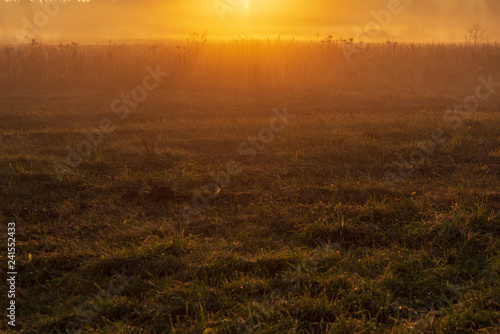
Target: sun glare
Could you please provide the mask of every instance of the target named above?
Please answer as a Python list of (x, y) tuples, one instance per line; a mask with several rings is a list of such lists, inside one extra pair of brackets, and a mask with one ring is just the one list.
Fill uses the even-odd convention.
[(250, 13), (250, 0), (244, 0), (243, 5), (243, 9), (247, 15), (248, 14)]

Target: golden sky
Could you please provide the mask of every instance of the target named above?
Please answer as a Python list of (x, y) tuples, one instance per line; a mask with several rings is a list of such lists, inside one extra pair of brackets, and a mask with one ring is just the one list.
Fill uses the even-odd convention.
[(38, 22), (36, 37), (47, 42), (74, 41), (130, 40), (185, 37), (191, 33), (206, 31), (215, 38), (230, 37), (241, 35), (261, 36), (293, 36), (297, 38), (315, 38), (318, 32), (321, 36), (329, 35), (349, 37), (358, 37), (368, 30), (373, 29), (384, 30), (379, 39), (410, 40), (462, 41), (464, 31), (474, 23), (479, 22), (485, 27), (487, 35), (493, 40), (499, 37), (500, 0), (291, 0), (144, 0), (140, 1), (124, 0), (91, 0), (87, 3), (73, 1), (68, 4), (61, 4), (55, 14), (41, 7), (39, 2), (20, 2), (6, 3), (0, 0), (0, 30), (4, 41), (7, 34), (29, 38), (27, 25)]

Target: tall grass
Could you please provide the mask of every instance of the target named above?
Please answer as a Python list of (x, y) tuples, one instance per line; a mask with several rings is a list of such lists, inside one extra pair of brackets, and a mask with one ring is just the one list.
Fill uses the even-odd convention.
[[(290, 89), (294, 90), (312, 86), (316, 88), (349, 87), (355, 86), (378, 87), (382, 86), (414, 88), (421, 86), (434, 86), (475, 80), (475, 73), (482, 72), (494, 73), (499, 71), (500, 50), (496, 44), (487, 43), (475, 45), (461, 44), (406, 44), (389, 42), (367, 44), (362, 47), (349, 41), (328, 38), (320, 41), (272, 40), (260, 40), (249, 38), (241, 38), (230, 41), (208, 41), (204, 35), (195, 34), (183, 41), (149, 45), (94, 45), (80, 46), (76, 44), (52, 46), (38, 44), (20, 47), (16, 49), (6, 46), (0, 48), (0, 88), (60, 87), (91, 88), (118, 87), (134, 85), (142, 79), (145, 67), (159, 64), (162, 69), (173, 74), (169, 80), (171, 87), (204, 90), (229, 91), (243, 93), (259, 93)], [(350, 48), (356, 48), (359, 52), (350, 52)]]

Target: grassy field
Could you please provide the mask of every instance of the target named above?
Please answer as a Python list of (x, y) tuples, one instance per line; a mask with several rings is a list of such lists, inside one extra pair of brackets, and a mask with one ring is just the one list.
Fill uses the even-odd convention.
[[(7, 222), (16, 222), (18, 330), (24, 333), (466, 333), (476, 331), (498, 333), (500, 317), (500, 85), (491, 85), (491, 94), (469, 113), (453, 110), (475, 93), (481, 78), (500, 83), (500, 53), (493, 46), (376, 44), (369, 46), (346, 63), (341, 42), (239, 41), (211, 45), (196, 36), (178, 45), (136, 46), (38, 46), (0, 52), (0, 73), (0, 218), (2, 235), (7, 235)], [(122, 119), (113, 102), (134, 89), (157, 63), (169, 75)], [(93, 137), (98, 143), (72, 167), (67, 165), (68, 147), (76, 152), (90, 131), (99, 129), (104, 119), (109, 131)], [(2, 254), (2, 278), (6, 272), (6, 241)], [(1, 318), (1, 331), (8, 332), (5, 315)], [(286, 107), (289, 119), (275, 118)], [(0, 298), (0, 309), (7, 309), (7, 299)]]

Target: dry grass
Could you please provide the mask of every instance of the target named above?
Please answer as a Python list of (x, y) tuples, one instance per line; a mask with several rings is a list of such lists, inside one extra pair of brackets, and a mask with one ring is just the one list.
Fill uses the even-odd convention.
[(184, 42), (150, 45), (115, 45), (87, 46), (71, 45), (49, 46), (38, 45), (15, 48), (3, 47), (0, 54), (0, 86), (7, 88), (24, 88), (46, 86), (61, 87), (110, 87), (114, 88), (135, 85), (143, 76), (145, 66), (157, 64), (173, 74), (169, 87), (202, 90), (211, 92), (218, 91), (271, 95), (276, 93), (309, 87), (313, 90), (356, 87), (404, 87), (416, 89), (427, 89), (437, 86), (464, 84), (476, 79), (475, 73), (490, 73), (497, 69), (500, 52), (496, 44), (481, 44), (476, 46), (463, 44), (401, 44), (388, 42), (363, 46), (346, 41), (327, 39), (315, 42), (305, 42), (290, 40), (257, 40), (245, 38), (227, 42), (207, 41), (204, 35), (194, 34)]

